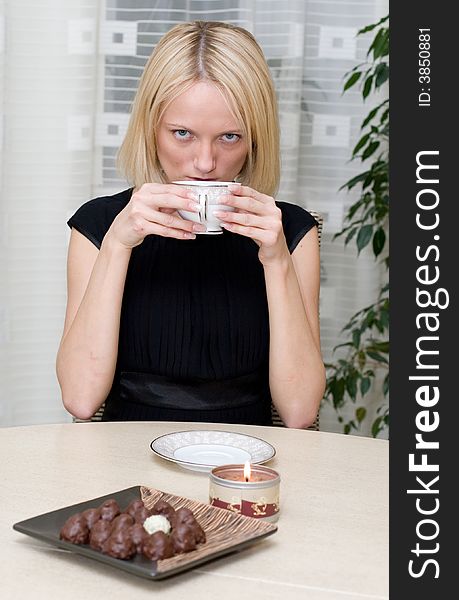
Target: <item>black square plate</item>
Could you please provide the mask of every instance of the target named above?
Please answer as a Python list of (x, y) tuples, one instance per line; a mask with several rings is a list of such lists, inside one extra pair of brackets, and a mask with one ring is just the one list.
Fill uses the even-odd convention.
[[(153, 580), (162, 579), (189, 569), (226, 554), (241, 550), (259, 540), (276, 532), (278, 527), (267, 522), (240, 515), (193, 500), (144, 486), (135, 486), (37, 516), (14, 524), (13, 528), (17, 531), (53, 545), (96, 560), (132, 574)], [(179, 554), (168, 559), (152, 561), (138, 555), (128, 561), (114, 558), (93, 549), (88, 545), (77, 545), (59, 539), (59, 532), (66, 520), (72, 515), (90, 508), (95, 508), (108, 499), (115, 499), (123, 511), (132, 500), (140, 498), (149, 509), (160, 499), (167, 501), (176, 509), (183, 507), (190, 508), (205, 532), (207, 539), (205, 543), (198, 546), (196, 550), (183, 554)]]

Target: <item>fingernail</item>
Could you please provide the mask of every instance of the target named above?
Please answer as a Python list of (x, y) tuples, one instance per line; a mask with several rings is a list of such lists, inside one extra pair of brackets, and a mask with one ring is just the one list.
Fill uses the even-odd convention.
[(195, 239), (196, 237), (196, 235), (191, 233), (185, 232), (183, 235), (184, 238), (187, 239)]
[(238, 184), (232, 184), (228, 185), (228, 190), (231, 192), (235, 192), (240, 190), (240, 185)]
[(199, 212), (201, 208), (199, 203), (193, 202), (192, 202), (188, 204), (192, 210), (196, 212)]
[(193, 227), (193, 231), (198, 232), (202, 232), (206, 231), (206, 227), (204, 225), (200, 224), (193, 224), (192, 229)]

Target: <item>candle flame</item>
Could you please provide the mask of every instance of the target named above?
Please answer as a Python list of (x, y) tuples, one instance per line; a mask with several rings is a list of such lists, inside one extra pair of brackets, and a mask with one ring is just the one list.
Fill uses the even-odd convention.
[(251, 469), (249, 461), (246, 461), (244, 465), (244, 477), (246, 482), (248, 482), (250, 479), (251, 473)]

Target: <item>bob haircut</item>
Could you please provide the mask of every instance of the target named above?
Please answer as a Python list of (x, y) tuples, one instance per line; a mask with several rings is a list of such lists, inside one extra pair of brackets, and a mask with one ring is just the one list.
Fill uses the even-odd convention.
[(268, 195), (274, 195), (278, 188), (280, 175), (279, 128), (276, 97), (270, 72), (262, 51), (252, 34), (242, 28), (224, 23), (207, 21), (196, 21), (177, 25), (167, 32), (160, 40), (145, 66), (134, 101), (127, 132), (118, 154), (118, 168), (130, 183), (137, 187), (149, 182), (167, 182), (158, 159), (156, 148), (156, 130), (168, 104), (198, 81), (209, 81), (216, 85), (222, 93), (241, 129), (247, 145), (248, 155), (237, 181)]

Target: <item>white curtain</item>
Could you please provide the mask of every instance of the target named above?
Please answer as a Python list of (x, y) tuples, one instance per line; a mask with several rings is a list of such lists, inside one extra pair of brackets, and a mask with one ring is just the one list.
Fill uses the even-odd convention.
[[(66, 251), (69, 233), (65, 222), (78, 206), (93, 197), (127, 188), (115, 171), (115, 157), (126, 128), (129, 110), (142, 68), (160, 36), (177, 22), (197, 19), (230, 21), (251, 30), (261, 43), (271, 69), (278, 93), (282, 134), (282, 182), (278, 198), (321, 212), (325, 218), (322, 248), (321, 328), (324, 359), (330, 360), (333, 346), (338, 343), (340, 329), (352, 313), (374, 300), (381, 276), (371, 255), (363, 253), (357, 261), (353, 246), (344, 251), (342, 241), (332, 242), (333, 234), (342, 227), (344, 211), (354, 197), (338, 190), (361, 166), (348, 162), (361, 122), (371, 105), (363, 106), (357, 89), (342, 96), (343, 74), (365, 58), (369, 37), (354, 37), (359, 28), (378, 20), (388, 9), (384, 0), (39, 0), (0, 0), (0, 360), (0, 424), (6, 426), (70, 420), (61, 405), (54, 364), (63, 322), (66, 294)], [(342, 431), (331, 408), (325, 404), (321, 412), (321, 430)]]

